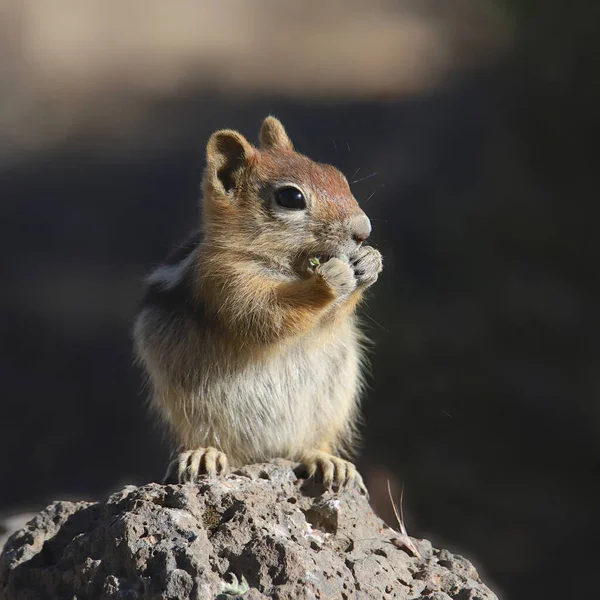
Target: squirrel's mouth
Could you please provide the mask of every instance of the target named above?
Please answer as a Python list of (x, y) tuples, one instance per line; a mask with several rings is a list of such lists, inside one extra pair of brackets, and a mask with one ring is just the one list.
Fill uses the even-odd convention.
[(317, 265), (325, 263), (331, 259), (341, 255), (331, 252), (315, 252), (308, 255), (308, 261), (314, 265), (312, 266), (319, 266)]
[(335, 255), (329, 252), (320, 252), (316, 251), (314, 252), (306, 253), (298, 258), (297, 262), (295, 262), (295, 270), (299, 273), (313, 272), (319, 265), (323, 264), (335, 256)]

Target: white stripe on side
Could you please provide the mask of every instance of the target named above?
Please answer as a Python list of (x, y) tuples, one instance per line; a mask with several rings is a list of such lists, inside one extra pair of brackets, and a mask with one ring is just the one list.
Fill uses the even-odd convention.
[(146, 284), (151, 285), (159, 284), (164, 290), (169, 290), (175, 287), (184, 280), (188, 270), (195, 258), (196, 252), (191, 252), (185, 259), (173, 265), (161, 265), (150, 274), (146, 279)]

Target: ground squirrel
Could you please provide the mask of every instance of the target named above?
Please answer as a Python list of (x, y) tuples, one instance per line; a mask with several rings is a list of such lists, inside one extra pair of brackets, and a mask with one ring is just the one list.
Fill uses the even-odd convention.
[(133, 326), (136, 352), (149, 377), (152, 405), (169, 428), (178, 446), (178, 455), (169, 465), (166, 480), (195, 481), (200, 474), (217, 475), (235, 466), (281, 457), (303, 463), (309, 476), (317, 475), (327, 487), (355, 486), (364, 491), (363, 481), (353, 464), (339, 456), (350, 458), (355, 447), (359, 400), (363, 386), (363, 338), (353, 312), (365, 289), (376, 281), (383, 264), (379, 251), (363, 244), (371, 231), (371, 223), (352, 195), (346, 178), (331, 165), (319, 164), (296, 152), (281, 122), (268, 116), (261, 125), (258, 149), (234, 130), (219, 130), (208, 139), (203, 187), (201, 230), (148, 276), (145, 299)]

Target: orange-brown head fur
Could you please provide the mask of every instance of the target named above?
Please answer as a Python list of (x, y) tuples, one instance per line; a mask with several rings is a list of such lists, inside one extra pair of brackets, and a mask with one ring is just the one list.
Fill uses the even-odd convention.
[[(352, 194), (345, 176), (332, 166), (317, 163), (296, 152), (281, 123), (273, 117), (266, 117), (259, 132), (260, 148), (253, 147), (240, 133), (230, 130), (218, 131), (211, 136), (207, 146), (207, 165), (203, 182), (204, 196), (203, 205), (205, 238), (207, 245), (222, 249), (240, 249), (291, 266), (298, 260), (311, 256), (335, 256), (351, 254), (370, 231), (370, 224)], [(306, 199), (306, 210), (292, 210), (280, 207), (275, 200), (277, 189), (290, 185), (299, 189)]]

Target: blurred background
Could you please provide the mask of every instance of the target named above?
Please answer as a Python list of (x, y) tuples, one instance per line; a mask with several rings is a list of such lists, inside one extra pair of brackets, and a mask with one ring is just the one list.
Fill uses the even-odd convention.
[(597, 0), (430, 0), (178, 1), (4, 0), (0, 2), (0, 392), (0, 512), (5, 515), (38, 509), (56, 498), (98, 498), (124, 484), (157, 480), (163, 473), (169, 451), (145, 411), (140, 372), (131, 365), (130, 327), (141, 293), (140, 279), (197, 223), (199, 188), (207, 136), (218, 127), (236, 128), (254, 140), (262, 118), (270, 112), (282, 119), (299, 151), (341, 168), (374, 225), (373, 240), (385, 256), (385, 269), (363, 314), (374, 345), (372, 386), (365, 404), (366, 442), (360, 463), (379, 514), (395, 525), (385, 484), (389, 477), (397, 499), (402, 486), (408, 532), (468, 556), (502, 598), (588, 598), (597, 587), (596, 514), (600, 450), (600, 422), (596, 277), (600, 247), (593, 207), (599, 201), (598, 137), (600, 133), (600, 5)]

